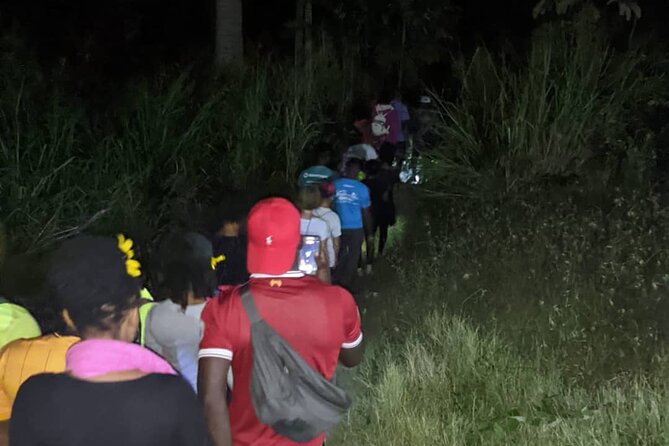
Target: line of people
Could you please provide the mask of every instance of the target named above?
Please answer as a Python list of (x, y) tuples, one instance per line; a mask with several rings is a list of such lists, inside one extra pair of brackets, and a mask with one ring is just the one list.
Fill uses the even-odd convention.
[[(0, 304), (0, 328), (8, 328), (19, 339), (11, 340), (5, 329), (0, 360), (0, 442), (16, 445), (180, 445), (323, 444), (325, 432), (345, 415), (350, 403), (348, 396), (331, 382), (338, 364), (355, 367), (362, 359), (363, 347), (360, 314), (350, 292), (299, 270), (304, 222), (318, 214), (328, 219), (328, 206), (300, 212), (292, 203), (279, 197), (258, 201), (246, 219), (246, 241), (240, 240), (238, 216), (226, 220), (212, 243), (206, 236), (188, 231), (166, 237), (156, 255), (159, 259), (151, 277), (151, 294), (144, 288), (146, 275), (131, 239), (81, 235), (63, 243), (51, 257), (45, 285), (58, 310), (60, 325), (41, 337), (36, 323), (24, 309), (7, 301)], [(318, 258), (328, 275), (338, 248), (333, 239), (321, 252)], [(300, 202), (322, 205), (332, 199), (332, 189), (323, 196), (318, 188), (318, 195), (305, 193)], [(246, 260), (246, 268), (229, 261), (241, 254)], [(292, 377), (281, 386), (276, 385), (287, 374)]]
[(325, 432), (346, 414), (351, 399), (332, 383), (338, 362), (351, 368), (361, 362), (363, 349), (360, 315), (351, 292), (358, 292), (357, 276), (366, 271), (371, 273), (375, 255), (383, 253), (390, 226), (395, 223), (394, 186), (398, 179), (397, 160), (404, 156), (403, 128), (409, 116), (397, 97), (394, 102), (374, 104), (372, 118), (354, 122), (359, 134), (338, 165), (331, 165), (328, 153), (298, 176), (297, 207), (285, 199), (273, 198), (258, 202), (247, 215), (239, 211), (227, 212), (211, 239), (195, 232), (175, 232), (164, 238), (148, 269), (138, 261), (138, 247), (129, 239), (80, 235), (62, 244), (51, 257), (45, 286), (55, 306), (51, 319), (38, 324), (25, 309), (0, 297), (0, 444), (25, 445), (180, 445), (323, 444)]

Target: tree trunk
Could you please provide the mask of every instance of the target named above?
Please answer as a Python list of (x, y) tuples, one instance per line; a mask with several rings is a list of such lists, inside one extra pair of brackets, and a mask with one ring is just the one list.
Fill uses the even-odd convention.
[(242, 11), (242, 0), (216, 0), (216, 21), (215, 64), (216, 68), (219, 69), (228, 64), (241, 63), (243, 59)]
[(304, 51), (304, 26), (305, 0), (297, 0), (296, 3), (295, 31), (294, 40), (294, 61), (296, 66), (298, 67), (302, 66)]
[(304, 35), (304, 55), (305, 63), (307, 67), (311, 68), (312, 51), (313, 43), (312, 37), (313, 28), (312, 30), (313, 20), (313, 11), (312, 4), (311, 0), (305, 0), (304, 20), (305, 24)]
[(407, 15), (403, 14), (402, 22), (401, 49), (399, 62), (398, 73), (398, 83), (396, 87), (398, 89), (402, 88), (404, 69), (404, 63), (406, 43), (406, 16)]

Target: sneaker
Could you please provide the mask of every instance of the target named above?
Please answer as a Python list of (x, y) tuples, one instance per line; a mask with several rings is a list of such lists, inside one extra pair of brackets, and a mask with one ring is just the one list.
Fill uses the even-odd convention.
[(357, 270), (357, 274), (359, 277), (363, 277), (364, 273), (362, 268), (358, 268)]
[(366, 267), (366, 274), (368, 275), (372, 275), (373, 273), (373, 266), (372, 264), (368, 264)]

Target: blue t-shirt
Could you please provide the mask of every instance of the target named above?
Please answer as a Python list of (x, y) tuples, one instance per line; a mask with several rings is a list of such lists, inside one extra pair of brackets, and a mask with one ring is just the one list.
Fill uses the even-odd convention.
[(371, 205), (369, 190), (364, 184), (359, 181), (347, 178), (341, 178), (334, 181), (335, 189), (335, 194), (334, 203), (336, 212), (340, 217), (342, 229), (359, 229), (363, 228), (362, 210), (370, 207)]

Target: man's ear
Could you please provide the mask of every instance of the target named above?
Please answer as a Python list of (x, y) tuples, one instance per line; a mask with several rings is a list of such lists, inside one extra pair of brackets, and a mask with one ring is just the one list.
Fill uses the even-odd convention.
[(65, 323), (69, 331), (74, 332), (78, 331), (77, 330), (76, 326), (71, 318), (71, 317), (68, 310), (64, 309), (62, 312), (62, 316)]

